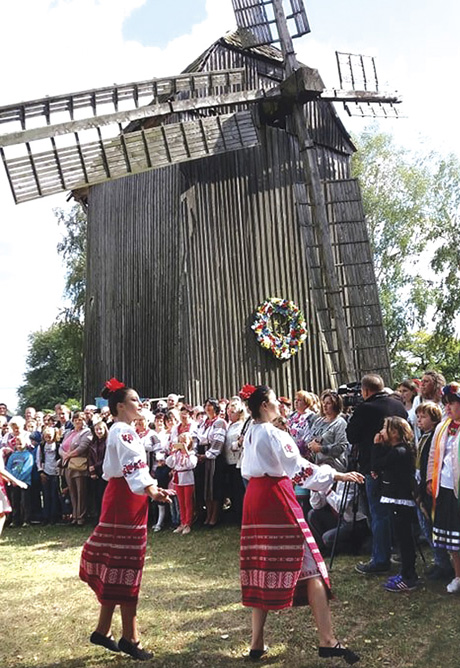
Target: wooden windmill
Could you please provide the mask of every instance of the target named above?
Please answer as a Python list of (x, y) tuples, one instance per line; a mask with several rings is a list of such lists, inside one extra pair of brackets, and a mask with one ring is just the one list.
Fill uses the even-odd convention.
[[(302, 257), (309, 266), (300, 272), (300, 281), (308, 281), (310, 315), (319, 324), (315, 331), (323, 357), (309, 355), (309, 364), (316, 363), (323, 371), (310, 374), (310, 385), (349, 381), (362, 371), (374, 369), (386, 374), (389, 368), (370, 253), (364, 225), (353, 219), (345, 232), (340, 223), (331, 191), (336, 187), (325, 181), (308, 109), (330, 110), (334, 101), (359, 107), (393, 109), (399, 98), (378, 92), (375, 70), (367, 77), (364, 58), (337, 54), (342, 83), (347, 68), (352, 89), (327, 91), (317, 71), (298, 63), (291, 40), (311, 32), (302, 0), (232, 0), (238, 27), (236, 35), (225, 38), (227, 47), (239, 51), (232, 61), (243, 66), (194, 70), (193, 65), (180, 75), (35, 100), (0, 108), (0, 122), (9, 132), (0, 136), (0, 152), (16, 203), (71, 189), (80, 200), (89, 201), (89, 276), (87, 314), (87, 395), (93, 396), (102, 376), (115, 372), (138, 384), (143, 363), (140, 351), (133, 356), (120, 353), (120, 340), (132, 347), (131, 331), (142, 329), (145, 306), (160, 298), (152, 286), (168, 281), (169, 271), (177, 276), (177, 284), (168, 296), (174, 303), (175, 314), (165, 318), (165, 328), (174, 327), (194, 340), (193, 321), (199, 311), (199, 302), (188, 297), (209, 270), (209, 265), (197, 269), (191, 283), (176, 297), (185, 260), (178, 263), (163, 253), (153, 268), (131, 260), (122, 263), (130, 286), (118, 311), (115, 305), (118, 300), (110, 286), (120, 281), (115, 262), (108, 261), (116, 246), (111, 248), (107, 238), (117, 236), (112, 226), (95, 232), (96, 220), (109, 205), (121, 177), (130, 177), (129, 183), (166, 192), (173, 199), (164, 205), (173, 220), (181, 220), (191, 240), (199, 206), (189, 206), (198, 195), (185, 183), (195, 169), (209, 182), (209, 172), (231, 160), (237, 170), (239, 158), (226, 158), (235, 151), (248, 156), (266, 146), (268, 124), (287, 132), (294, 176), (289, 184), (303, 245)], [(231, 360), (201, 379), (197, 364), (215, 366), (205, 355), (206, 344), (183, 353), (184, 373), (170, 374), (171, 356), (181, 358), (181, 346), (170, 333), (165, 335), (160, 356), (167, 358), (160, 387), (150, 385), (147, 376), (158, 372), (159, 362), (149, 369), (143, 382), (145, 395), (179, 388), (198, 400), (202, 391), (230, 392), (257, 369), (257, 380), (271, 382), (286, 392), (302, 385), (302, 364), (295, 371), (276, 374), (281, 365), (259, 357), (245, 368), (243, 378), (229, 371)], [(143, 243), (144, 225), (120, 223), (118, 251), (130, 244), (137, 249)], [(240, 54), (245, 50), (273, 72), (257, 79)], [(216, 360), (223, 345), (217, 327), (214, 332)], [(106, 355), (118, 327), (123, 329), (123, 336)], [(354, 61), (357, 57), (363, 85), (360, 90)], [(356, 208), (356, 184), (347, 181)], [(229, 209), (242, 208), (242, 192)], [(357, 280), (354, 273), (367, 266), (366, 277)], [(259, 277), (253, 274), (248, 280), (245, 293)], [(235, 312), (235, 320), (247, 325), (241, 312)], [(358, 326), (354, 321), (358, 308), (363, 312)], [(356, 341), (357, 328), (363, 331), (359, 346)], [(188, 356), (198, 358), (193, 371)], [(243, 251), (233, 249), (230, 262)], [(173, 247), (187, 259), (190, 252)], [(209, 248), (210, 263), (218, 257)], [(102, 256), (102, 273), (95, 269)], [(142, 336), (137, 336), (135, 344), (142, 346)], [(184, 380), (191, 376), (193, 380), (184, 388)], [(271, 370), (267, 378), (262, 362)], [(181, 248), (188, 242), (185, 230)], [(100, 320), (105, 312), (110, 322)], [(279, 43), (282, 53), (272, 47)]]

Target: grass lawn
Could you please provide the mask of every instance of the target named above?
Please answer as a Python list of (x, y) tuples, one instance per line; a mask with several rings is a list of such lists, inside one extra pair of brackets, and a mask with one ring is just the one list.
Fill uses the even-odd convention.
[[(249, 665), (243, 655), (248, 646), (250, 631), (250, 611), (241, 606), (238, 575), (239, 529), (229, 526), (207, 531), (199, 529), (184, 537), (167, 530), (157, 534), (149, 533), (149, 544), (139, 606), (139, 620), (144, 646), (155, 651), (155, 658), (144, 666), (189, 668), (196, 667), (242, 667)], [(121, 668), (134, 665), (133, 660), (91, 645), (87, 639), (95, 626), (98, 607), (92, 591), (77, 578), (81, 546), (91, 529), (61, 526), (5, 529), (0, 541), (1, 586), (0, 591), (0, 668), (23, 668), (60, 666), (64, 668), (103, 667)], [(460, 668), (459, 630), (460, 598), (445, 593), (445, 584), (429, 583), (409, 594), (390, 594), (382, 590), (383, 577), (365, 578), (353, 570), (357, 557), (337, 556), (331, 577), (336, 598), (331, 604), (337, 635), (362, 655), (360, 666), (402, 668)], [(309, 610), (303, 608), (270, 613), (266, 629), (270, 655), (262, 664), (274, 667), (305, 668), (346, 665), (343, 661), (317, 659), (315, 626)], [(120, 621), (117, 610), (114, 629), (115, 637), (120, 636)]]

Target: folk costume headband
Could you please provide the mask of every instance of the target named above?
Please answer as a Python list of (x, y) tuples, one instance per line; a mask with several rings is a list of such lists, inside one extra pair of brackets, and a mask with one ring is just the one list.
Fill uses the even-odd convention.
[(456, 382), (453, 382), (448, 385), (444, 386), (442, 389), (442, 396), (443, 400), (444, 398), (448, 400), (449, 397), (456, 397), (460, 402), (460, 384)]

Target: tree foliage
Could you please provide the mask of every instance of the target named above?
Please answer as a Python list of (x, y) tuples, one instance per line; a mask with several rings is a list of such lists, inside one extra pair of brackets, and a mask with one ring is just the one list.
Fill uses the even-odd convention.
[(458, 343), (455, 333), (454, 318), (460, 306), (459, 248), (460, 236), (457, 225), (460, 200), (460, 164), (455, 156), (445, 158), (434, 153), (418, 154), (396, 145), (392, 136), (370, 128), (355, 139), (358, 149), (353, 161), (353, 174), (360, 180), (366, 217), (372, 246), (390, 357), (395, 377), (414, 374), (423, 370), (424, 364), (448, 371), (451, 378), (460, 371), (456, 354)]
[(55, 209), (54, 212), (58, 220), (58, 224), (64, 227), (64, 237), (57, 247), (58, 253), (62, 256), (66, 269), (65, 296), (70, 304), (64, 312), (67, 319), (83, 319), (86, 293), (86, 261), (87, 239), (87, 217), (81, 206), (76, 203), (69, 212), (61, 209)]
[(18, 390), (19, 404), (20, 410), (30, 405), (40, 408), (53, 408), (56, 403), (62, 403), (70, 401), (74, 404), (80, 404), (82, 391), (83, 357), (83, 327), (86, 284), (86, 215), (79, 205), (75, 205), (69, 212), (61, 209), (54, 210), (59, 224), (64, 227), (64, 236), (57, 249), (64, 261), (66, 276), (64, 296), (67, 301), (61, 314), (51, 327), (43, 331), (37, 331), (29, 335), (29, 348), (26, 360), (27, 366), (23, 384)]
[(29, 335), (29, 351), (26, 359), (27, 369), (25, 376), (25, 383), (18, 389), (19, 405), (21, 410), (28, 406), (34, 406), (38, 408), (54, 408), (56, 403), (63, 403), (74, 397), (78, 401), (81, 396), (82, 384), (83, 360), (82, 350), (83, 330), (82, 324), (76, 320), (65, 320), (53, 324), (48, 330), (35, 332)]

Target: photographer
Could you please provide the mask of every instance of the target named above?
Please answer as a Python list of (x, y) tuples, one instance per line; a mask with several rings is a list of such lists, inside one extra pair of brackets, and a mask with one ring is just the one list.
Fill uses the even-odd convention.
[(368, 502), (372, 536), (372, 554), (370, 562), (357, 564), (356, 570), (363, 574), (374, 574), (383, 573), (390, 570), (391, 539), (389, 506), (380, 503), (381, 489), (381, 482), (379, 471), (375, 471), (373, 463), (374, 451), (374, 437), (382, 428), (386, 417), (398, 416), (407, 419), (407, 413), (401, 401), (387, 395), (384, 391), (384, 383), (382, 378), (374, 373), (363, 376), (361, 382), (363, 402), (357, 406), (349, 421), (347, 428), (347, 437), (350, 443), (357, 448), (359, 466), (366, 479), (366, 491)]

